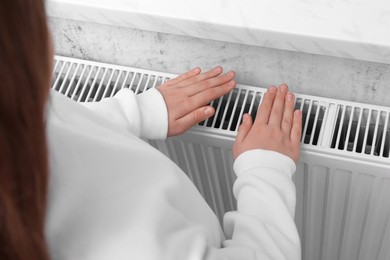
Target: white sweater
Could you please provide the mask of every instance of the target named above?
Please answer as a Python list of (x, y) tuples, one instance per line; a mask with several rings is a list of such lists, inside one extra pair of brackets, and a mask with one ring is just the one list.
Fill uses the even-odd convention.
[(170, 159), (139, 138), (164, 139), (167, 134), (167, 109), (159, 90), (153, 89), (136, 96), (129, 89), (123, 89), (113, 98), (96, 103), (79, 104), (52, 90), (48, 104), (47, 125), (50, 159), (50, 169), (49, 198), (46, 225), (46, 233), (52, 260), (104, 260), (144, 260), (257, 259), (300, 259), (300, 240), (293, 219), (296, 199), (295, 190), (291, 177), (295, 170), (295, 164), (290, 158), (275, 152), (260, 150), (248, 151), (238, 157), (233, 165), (237, 178), (233, 188), (239, 210), (226, 213), (222, 230), (215, 215), (187, 176)]

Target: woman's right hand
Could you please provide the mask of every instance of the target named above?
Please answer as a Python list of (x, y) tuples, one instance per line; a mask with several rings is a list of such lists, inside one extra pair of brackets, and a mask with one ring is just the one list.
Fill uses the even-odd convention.
[(235, 142), (233, 146), (233, 155), (235, 159), (241, 154), (247, 151), (255, 149), (261, 149), (275, 151), (290, 157), (296, 164), (299, 160), (300, 152), (300, 141), (302, 129), (302, 113), (299, 109), (294, 112), (294, 95), (288, 92), (288, 86), (283, 84), (278, 88), (271, 86), (264, 95), (263, 100), (258, 110), (254, 124), (250, 115), (246, 114), (243, 117), (243, 121), (238, 131)]
[(168, 136), (178, 135), (183, 133), (193, 126), (206, 119), (214, 115), (215, 109), (209, 105), (210, 102), (230, 92), (236, 85), (235, 78), (235, 72), (231, 71), (222, 75), (223, 69), (219, 65), (212, 70), (202, 73), (199, 67), (168, 81), (157, 88), (162, 95), (166, 104), (168, 113)]

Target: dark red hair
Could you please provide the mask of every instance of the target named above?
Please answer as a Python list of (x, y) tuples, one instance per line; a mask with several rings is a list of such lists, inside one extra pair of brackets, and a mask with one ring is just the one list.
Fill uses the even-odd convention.
[(43, 0), (0, 0), (0, 259), (21, 259), (44, 260), (49, 258), (44, 233), (44, 220), (46, 209), (48, 171), (47, 152), (44, 117), (46, 99), (49, 91), (51, 55), (48, 30)]

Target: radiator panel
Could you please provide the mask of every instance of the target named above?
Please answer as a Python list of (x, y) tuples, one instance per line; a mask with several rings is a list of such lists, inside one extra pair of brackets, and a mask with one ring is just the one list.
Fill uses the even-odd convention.
[[(295, 219), (302, 243), (302, 255), (305, 260), (365, 259), (390, 260), (390, 109), (382, 107), (297, 94), (295, 108), (303, 111), (303, 132), (301, 140), (302, 155), (293, 179), (297, 190), (297, 201)], [(236, 202), (232, 193), (232, 188), (235, 178), (231, 148), (243, 113), (250, 113), (254, 119), (265, 89), (250, 86), (238, 85), (236, 89), (227, 95), (210, 103), (216, 110), (215, 115), (181, 136), (161, 141), (145, 140), (172, 159), (189, 177), (221, 221), (225, 212), (236, 209)], [(70, 98), (79, 102), (94, 102), (113, 95), (122, 88), (129, 88), (137, 94), (162, 84), (167, 80), (175, 76), (171, 74), (62, 57), (55, 57), (53, 73), (52, 88)]]
[[(321, 154), (303, 151), (294, 179), (297, 189), (297, 202), (295, 219), (301, 239), (303, 259), (385, 259), (382, 255), (387, 256), (390, 252), (387, 242), (389, 238), (390, 200), (390, 172), (389, 167), (375, 167), (359, 161), (350, 161), (346, 164), (344, 158), (333, 157)], [(194, 183), (218, 217), (221, 222), (225, 211), (236, 209), (235, 200), (231, 191), (235, 178), (232, 168), (233, 160), (231, 154), (231, 150), (212, 145), (207, 140), (202, 144), (190, 141), (191, 133), (181, 137), (171, 138), (166, 141), (151, 141), (152, 145), (163, 151), (178, 164)], [(169, 149), (161, 148), (165, 144)], [(372, 258), (376, 253), (379, 258)], [(189, 161), (195, 162), (190, 166)], [(180, 158), (176, 155), (180, 153)]]
[(388, 259), (386, 258), (375, 258), (372, 256), (377, 254), (389, 255), (389, 245), (384, 243), (389, 230), (390, 204), (390, 171), (388, 165), (373, 167), (357, 160), (346, 163), (343, 158), (326, 156), (302, 151), (301, 165), (298, 169), (295, 178), (297, 189), (297, 204), (296, 221), (303, 244), (303, 253), (304, 259)]

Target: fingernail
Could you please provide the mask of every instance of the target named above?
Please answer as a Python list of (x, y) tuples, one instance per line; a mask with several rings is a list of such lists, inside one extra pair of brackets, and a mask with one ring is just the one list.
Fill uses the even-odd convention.
[(228, 77), (230, 77), (234, 76), (235, 73), (233, 71), (229, 71), (227, 74)]
[(272, 93), (275, 93), (276, 91), (276, 87), (275, 86), (271, 86), (267, 89)]
[(234, 87), (236, 84), (237, 83), (233, 80), (227, 83), (229, 84), (226, 84), (230, 87)]
[(219, 66), (218, 66), (212, 70), (217, 73), (218, 73), (222, 71), (222, 68)]
[(212, 115), (213, 111), (214, 110), (210, 107), (206, 107), (204, 110), (204, 114), (207, 116), (208, 116)]
[(292, 93), (288, 93), (286, 99), (287, 97), (287, 101), (291, 102), (293, 99), (293, 94)]
[(299, 110), (295, 110), (294, 115), (295, 117), (299, 118), (301, 115), (301, 111)]
[(200, 72), (200, 68), (198, 67), (197, 67), (192, 70), (192, 71), (196, 73)]
[(243, 124), (247, 124), (248, 122), (249, 116), (246, 114), (244, 114), (243, 117)]
[(283, 84), (280, 86), (280, 90), (283, 92), (287, 92), (288, 88), (285, 84)]

